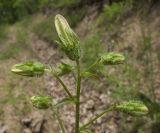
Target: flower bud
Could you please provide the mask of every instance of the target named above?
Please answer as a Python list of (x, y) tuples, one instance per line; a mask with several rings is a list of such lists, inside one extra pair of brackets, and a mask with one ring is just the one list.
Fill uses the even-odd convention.
[(125, 59), (125, 58), (122, 54), (111, 52), (110, 53), (106, 53), (102, 55), (101, 55), (100, 59), (100, 63), (104, 64), (105, 65), (113, 65), (120, 64), (124, 63)]
[(56, 70), (58, 76), (60, 76), (70, 73), (72, 70), (72, 66), (69, 65), (64, 63), (60, 63), (62, 64), (59, 64), (58, 68)]
[(38, 108), (39, 109), (46, 109), (50, 107), (51, 103), (51, 97), (45, 96), (32, 96), (30, 99), (34, 107)]
[(79, 39), (78, 37), (70, 27), (67, 21), (63, 16), (58, 14), (58, 15), (55, 16), (55, 24), (56, 30), (60, 39), (60, 43), (62, 48), (68, 57), (72, 60), (78, 60), (80, 57), (80, 50)]
[(45, 67), (42, 63), (30, 61), (25, 61), (27, 62), (17, 64), (12, 67), (11, 71), (15, 73), (23, 76), (27, 76), (31, 77), (35, 76), (39, 75), (37, 76), (42, 75), (43, 75), (45, 68)]
[(124, 112), (133, 116), (140, 116), (147, 115), (149, 111), (146, 105), (140, 101), (127, 101), (129, 102), (124, 102), (119, 104), (115, 106), (115, 110), (116, 109), (120, 111)]

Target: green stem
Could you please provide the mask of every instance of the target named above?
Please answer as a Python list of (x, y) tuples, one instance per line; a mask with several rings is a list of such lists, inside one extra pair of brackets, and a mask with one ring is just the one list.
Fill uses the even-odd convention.
[(64, 83), (59, 77), (57, 74), (54, 74), (55, 78), (57, 79), (64, 89), (65, 91), (72, 100), (76, 103), (74, 98), (70, 92), (69, 90)]
[(77, 83), (76, 98), (77, 98), (76, 105), (76, 110), (75, 125), (75, 133), (79, 133), (80, 132), (79, 129), (80, 113), (80, 94), (81, 82), (80, 67), (79, 61), (76, 61), (77, 65)]
[(49, 67), (47, 70), (47, 68), (44, 70), (50, 74), (52, 74), (58, 81), (62, 86), (65, 91), (68, 95), (74, 102), (75, 103), (76, 103), (75, 99), (71, 93), (70, 92), (66, 85), (64, 83), (56, 73), (56, 71), (55, 73), (52, 67)]
[(54, 109), (54, 106), (53, 108), (54, 114), (57, 120), (58, 120), (59, 126), (62, 132), (63, 133), (65, 133), (65, 129), (62, 121), (59, 115), (59, 113), (57, 109)]
[(98, 114), (92, 119), (81, 127), (80, 127), (79, 131), (81, 131), (85, 129), (91, 124), (99, 118), (103, 116), (105, 114), (113, 110), (114, 108), (114, 106), (111, 106), (111, 107), (99, 114)]

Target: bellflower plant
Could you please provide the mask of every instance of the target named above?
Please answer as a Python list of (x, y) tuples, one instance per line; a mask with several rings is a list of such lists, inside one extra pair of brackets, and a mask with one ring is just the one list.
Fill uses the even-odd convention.
[[(67, 133), (62, 120), (58, 111), (59, 107), (58, 105), (68, 101), (68, 102), (73, 103), (71, 104), (75, 106), (75, 129), (74, 133), (87, 132), (88, 132), (88, 126), (89, 126), (99, 118), (105, 115), (109, 112), (115, 110), (134, 116), (143, 116), (148, 114), (148, 110), (147, 106), (143, 103), (139, 101), (132, 101), (123, 102), (118, 104), (114, 104), (107, 108), (106, 109), (89, 120), (81, 126), (80, 125), (80, 99), (81, 83), (81, 79), (89, 75), (92, 75), (89, 70), (90, 68), (94, 67), (98, 64), (107, 65), (115, 65), (122, 64), (125, 62), (125, 58), (122, 54), (118, 53), (110, 52), (112, 53), (105, 53), (96, 59), (95, 58), (95, 63), (91, 64), (89, 68), (88, 68), (84, 71), (81, 70), (80, 62), (81, 52), (80, 46), (80, 42), (79, 38), (76, 33), (72, 30), (67, 21), (63, 16), (59, 14), (55, 16), (55, 25), (57, 33), (59, 37), (59, 39), (58, 43), (68, 58), (75, 62), (75, 66), (73, 68), (71, 65), (63, 63), (56, 67), (49, 67), (41, 63), (33, 61), (28, 61), (14, 65), (11, 70), (12, 72), (17, 74), (19, 75), (31, 77), (38, 76), (36, 75), (41, 76), (45, 73), (48, 73), (56, 78), (57, 80), (62, 86), (67, 95), (67, 96), (64, 100), (59, 103), (55, 104), (50, 96), (32, 96), (31, 98), (31, 102), (33, 106), (39, 109), (47, 109), (49, 108), (53, 110), (59, 123), (60, 131), (63, 133)], [(74, 96), (70, 91), (70, 90), (61, 79), (61, 76), (65, 74), (71, 73), (72, 71), (76, 76), (76, 87), (75, 92), (76, 90), (76, 95)]]

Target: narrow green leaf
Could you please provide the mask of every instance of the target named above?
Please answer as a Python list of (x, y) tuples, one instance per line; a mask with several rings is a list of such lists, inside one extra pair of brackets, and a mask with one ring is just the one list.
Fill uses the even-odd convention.
[(63, 99), (53, 106), (53, 108), (58, 108), (62, 107), (67, 104), (73, 104), (74, 102), (72, 98), (67, 97)]
[(87, 72), (82, 72), (81, 75), (81, 77), (91, 77), (97, 79), (99, 79), (98, 75), (94, 73), (86, 71)]
[(86, 133), (92, 133), (91, 129), (87, 128), (86, 128), (81, 131), (84, 131)]

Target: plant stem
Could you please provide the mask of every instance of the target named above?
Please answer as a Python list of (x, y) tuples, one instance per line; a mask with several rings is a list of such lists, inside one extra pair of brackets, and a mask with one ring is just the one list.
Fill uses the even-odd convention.
[(63, 133), (65, 133), (65, 129), (62, 121), (59, 115), (59, 112), (56, 108), (55, 110), (53, 106), (53, 108), (54, 114), (57, 120), (58, 120), (59, 126), (62, 132)]
[(65, 91), (68, 95), (74, 102), (75, 104), (76, 102), (76, 101), (72, 94), (71, 94), (69, 90), (62, 80), (61, 79), (56, 73), (56, 71), (55, 73), (52, 67), (47, 68), (49, 69), (45, 69), (46, 73), (47, 71), (48, 73), (53, 75), (58, 81), (62, 86)]
[(103, 116), (105, 114), (113, 110), (114, 108), (114, 106), (111, 106), (111, 107), (102, 112), (103, 113), (98, 114), (92, 119), (81, 127), (80, 127), (79, 131), (81, 131), (87, 128), (87, 126), (88, 126), (98, 119), (99, 118)]
[(57, 74), (54, 74), (55, 78), (57, 79), (64, 89), (65, 91), (72, 100), (76, 103), (74, 98), (70, 92), (69, 90), (64, 83), (59, 77)]
[(77, 66), (77, 81), (76, 96), (77, 100), (76, 101), (76, 110), (75, 125), (75, 133), (79, 133), (80, 132), (79, 129), (80, 113), (80, 93), (81, 83), (80, 68), (79, 59), (77, 62), (76, 60)]

